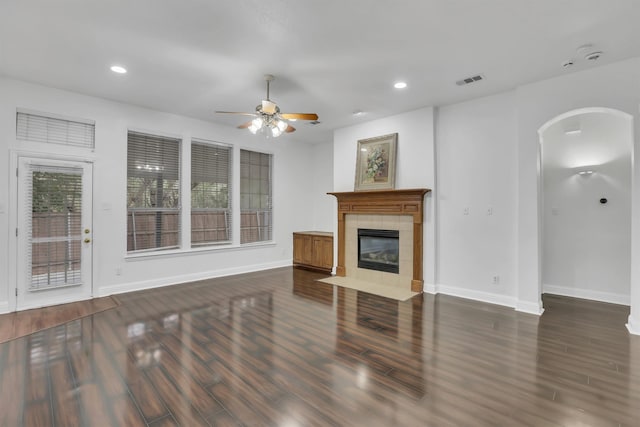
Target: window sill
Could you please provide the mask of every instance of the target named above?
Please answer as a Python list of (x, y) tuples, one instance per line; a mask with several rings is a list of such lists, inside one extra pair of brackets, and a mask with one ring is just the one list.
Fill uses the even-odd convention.
[(165, 258), (195, 255), (206, 253), (225, 252), (242, 251), (242, 250), (276, 246), (276, 241), (267, 241), (265, 242), (259, 242), (237, 245), (216, 245), (183, 249), (176, 249), (153, 251), (135, 253), (128, 253), (124, 256), (125, 261), (136, 261), (154, 258)]

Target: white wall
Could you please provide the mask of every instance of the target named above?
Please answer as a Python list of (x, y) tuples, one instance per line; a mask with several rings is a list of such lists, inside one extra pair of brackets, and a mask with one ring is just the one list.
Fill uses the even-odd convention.
[[(536, 314), (542, 314), (541, 292), (541, 217), (539, 211), (542, 201), (539, 197), (540, 147), (538, 131), (546, 122), (563, 113), (580, 108), (599, 107), (615, 109), (633, 116), (634, 135), (639, 135), (640, 59), (636, 58), (522, 86), (511, 92), (439, 108), (435, 119), (437, 160), (433, 168), (426, 169), (420, 162), (402, 163), (430, 155), (433, 151), (417, 141), (428, 141), (432, 135), (433, 126), (422, 129), (416, 120), (406, 121), (410, 113), (339, 130), (334, 135), (334, 191), (353, 191), (356, 140), (398, 131), (400, 135), (399, 152), (405, 157), (399, 160), (398, 188), (418, 187), (420, 182), (436, 183), (437, 225), (437, 281), (427, 282), (425, 274), (426, 289), (513, 306), (520, 311)], [(633, 170), (632, 260), (640, 257), (640, 167)], [(640, 262), (631, 264), (631, 304), (630, 329), (640, 334)], [(640, 150), (638, 138), (634, 137), (634, 164), (640, 164)], [(432, 265), (425, 262), (425, 271), (431, 273)], [(430, 178), (429, 174), (436, 169), (437, 177)], [(493, 276), (499, 276), (499, 283), (493, 284)], [(463, 215), (464, 208), (469, 208), (469, 215)], [(404, 132), (409, 132), (412, 137), (407, 139)], [(400, 122), (407, 127), (400, 130)], [(490, 207), (493, 215), (486, 215)]]
[[(309, 189), (309, 160), (317, 150), (311, 146), (287, 137), (274, 140), (265, 140), (233, 128), (210, 123), (8, 79), (0, 79), (0, 161), (4, 172), (0, 174), (0, 241), (5, 244), (0, 245), (0, 311), (12, 310), (16, 260), (14, 231), (16, 218), (15, 189), (10, 167), (18, 152), (48, 152), (55, 155), (80, 155), (94, 160), (94, 295), (102, 295), (222, 275), (286, 265), (290, 265), (292, 254), (291, 232), (297, 230), (314, 228), (314, 220), (309, 211), (315, 200)], [(245, 248), (199, 251), (186, 250), (182, 253), (133, 258), (126, 255), (126, 135), (129, 128), (185, 138), (195, 137), (234, 144), (235, 165), (239, 166), (239, 148), (246, 148), (274, 153), (274, 244)], [(15, 118), (16, 108), (23, 108), (61, 115), (96, 120), (96, 146), (94, 154), (59, 146), (46, 146), (15, 140)], [(236, 167), (234, 183), (239, 189), (239, 172)], [(116, 267), (122, 268), (122, 275), (116, 275)], [(189, 164), (190, 159), (183, 159), (183, 167)], [(235, 205), (240, 206), (236, 196)]]
[[(634, 164), (639, 165), (640, 150), (638, 138), (639, 125), (638, 114), (640, 94), (640, 59), (636, 58), (524, 86), (517, 88), (518, 138), (518, 264), (518, 276), (517, 309), (528, 312), (540, 313), (542, 309), (541, 296), (541, 218), (539, 210), (539, 141), (538, 130), (547, 122), (558, 115), (581, 108), (596, 107), (616, 109), (631, 115), (634, 120)], [(632, 259), (640, 258), (640, 168), (636, 167), (633, 174), (632, 229)], [(640, 263), (633, 262), (631, 276), (631, 312), (630, 323), (635, 326), (635, 330), (640, 334)]]
[[(395, 189), (427, 188), (435, 189), (434, 126), (434, 109), (429, 107), (337, 130), (334, 134), (333, 155), (333, 176), (334, 192), (354, 191), (357, 140), (394, 133), (398, 133)], [(425, 201), (424, 236), (424, 275), (425, 289), (433, 288), (435, 281), (435, 249), (434, 192), (427, 194)], [(334, 232), (337, 228), (337, 213), (335, 213)]]
[[(440, 108), (437, 115), (436, 138), (438, 198), (437, 202), (438, 242), (437, 286), (435, 291), (510, 306), (515, 306), (517, 272), (516, 265), (516, 232), (517, 184), (516, 103), (514, 91)], [(494, 275), (498, 277), (495, 284)]]
[[(513, 92), (440, 108), (436, 124), (437, 134), (436, 145), (438, 177), (438, 291), (515, 306), (516, 310), (538, 314), (542, 312), (541, 292), (541, 218), (538, 210), (542, 204), (539, 195), (540, 147), (538, 131), (546, 122), (563, 113), (581, 108), (600, 107), (615, 109), (630, 114), (634, 119), (635, 135), (638, 135), (638, 107), (640, 96), (640, 59), (633, 59), (519, 87)], [(637, 284), (631, 288), (632, 321), (635, 306), (640, 310), (640, 266), (632, 263), (631, 281)], [(640, 214), (634, 214), (632, 222), (633, 260), (640, 255)], [(640, 174), (637, 167), (634, 171), (634, 212), (640, 212)], [(488, 206), (498, 203), (501, 209), (493, 208), (493, 219), (485, 215)], [(500, 274), (500, 283), (493, 286), (491, 277)], [(636, 317), (636, 330), (640, 331), (640, 312)], [(640, 153), (635, 138), (634, 157)], [(464, 207), (469, 207), (469, 216), (462, 215)]]
[[(601, 112), (589, 112), (569, 116), (553, 124), (541, 133), (542, 147), (543, 204), (542, 271), (543, 292), (629, 305), (631, 261), (631, 162), (632, 132), (630, 118), (617, 114)], [(581, 129), (580, 134), (566, 134), (566, 130)], [(603, 205), (598, 201), (604, 197), (609, 201)], [(589, 169), (593, 174), (578, 174)]]
[(319, 231), (333, 231), (337, 214), (335, 202), (335, 198), (325, 193), (333, 191), (333, 144), (329, 143), (315, 144), (312, 149), (312, 157), (307, 160), (307, 168), (313, 171), (313, 183), (311, 188), (313, 200), (313, 218), (314, 230)]

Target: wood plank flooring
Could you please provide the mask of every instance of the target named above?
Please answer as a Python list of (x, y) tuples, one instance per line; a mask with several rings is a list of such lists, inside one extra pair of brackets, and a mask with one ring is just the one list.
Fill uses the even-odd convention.
[(640, 337), (630, 336), (624, 326), (628, 312), (627, 307), (547, 295), (544, 299), (546, 312), (540, 318), (497, 306), (452, 297), (424, 295), (402, 302), (314, 281), (324, 275), (291, 267), (117, 296), (119, 306), (0, 344), (0, 426), (332, 426), (640, 426)]
[(0, 343), (13, 339), (31, 334), (40, 330), (52, 327), (115, 307), (117, 303), (116, 299), (111, 297), (103, 297), (89, 300), (52, 306), (39, 309), (28, 310), (0, 315)]

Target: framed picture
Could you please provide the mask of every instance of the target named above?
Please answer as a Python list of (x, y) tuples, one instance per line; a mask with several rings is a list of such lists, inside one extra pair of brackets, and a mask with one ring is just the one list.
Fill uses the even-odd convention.
[(359, 140), (357, 146), (357, 157), (355, 183), (354, 190), (359, 191), (382, 189), (395, 189), (395, 175), (396, 157), (397, 133), (366, 139)]

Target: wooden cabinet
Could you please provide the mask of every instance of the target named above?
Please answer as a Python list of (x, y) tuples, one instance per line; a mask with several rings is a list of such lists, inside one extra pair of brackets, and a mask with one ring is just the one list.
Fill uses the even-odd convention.
[(320, 270), (330, 272), (333, 266), (333, 233), (327, 232), (308, 231), (306, 232), (297, 232), (293, 233), (293, 262), (294, 266)]

